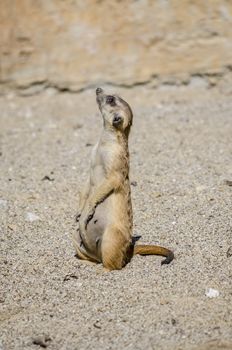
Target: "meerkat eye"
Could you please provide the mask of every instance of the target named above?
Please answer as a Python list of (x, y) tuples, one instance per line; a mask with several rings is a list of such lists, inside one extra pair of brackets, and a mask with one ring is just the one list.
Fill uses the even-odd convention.
[(115, 98), (114, 96), (110, 96), (110, 95), (106, 97), (106, 103), (112, 105), (110, 106), (115, 106), (116, 105)]

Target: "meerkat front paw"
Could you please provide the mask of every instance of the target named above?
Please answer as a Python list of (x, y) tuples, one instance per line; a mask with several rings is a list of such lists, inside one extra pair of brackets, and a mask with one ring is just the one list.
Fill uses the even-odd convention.
[(85, 229), (86, 229), (89, 222), (90, 222), (94, 215), (95, 211), (95, 209), (91, 209), (93, 210), (89, 211), (88, 215), (86, 216), (85, 223)]

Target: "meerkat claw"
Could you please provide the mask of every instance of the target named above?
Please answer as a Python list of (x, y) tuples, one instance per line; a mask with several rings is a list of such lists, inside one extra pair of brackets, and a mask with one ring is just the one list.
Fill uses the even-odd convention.
[(80, 222), (79, 221), (81, 214), (79, 212), (77, 215), (76, 213), (75, 220), (76, 222)]
[(94, 215), (94, 211), (90, 213), (85, 221), (85, 229), (86, 229), (89, 222), (90, 222)]

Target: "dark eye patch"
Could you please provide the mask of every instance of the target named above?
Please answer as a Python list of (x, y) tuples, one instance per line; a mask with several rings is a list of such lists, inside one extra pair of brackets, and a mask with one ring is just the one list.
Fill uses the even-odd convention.
[(112, 105), (110, 106), (115, 106), (116, 105), (115, 98), (114, 96), (108, 95), (106, 98), (106, 103)]

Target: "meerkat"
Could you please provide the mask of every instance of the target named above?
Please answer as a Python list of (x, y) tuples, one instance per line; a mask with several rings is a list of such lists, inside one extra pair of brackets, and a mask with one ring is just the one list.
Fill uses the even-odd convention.
[(93, 149), (91, 159), (90, 175), (80, 197), (79, 209), (79, 213), (76, 218), (79, 223), (79, 228), (73, 236), (73, 241), (78, 258), (98, 263), (102, 263), (106, 270), (118, 270), (123, 268), (135, 254), (146, 255), (160, 255), (166, 257), (160, 264), (168, 264), (173, 260), (174, 256), (172, 251), (163, 247), (152, 245), (136, 245), (133, 241), (132, 235), (133, 219), (130, 182), (129, 177), (129, 160), (128, 139), (133, 119), (132, 111), (128, 103), (116, 95), (108, 95), (100, 88), (96, 88), (96, 98), (103, 120), (103, 128), (101, 136), (98, 142)]

